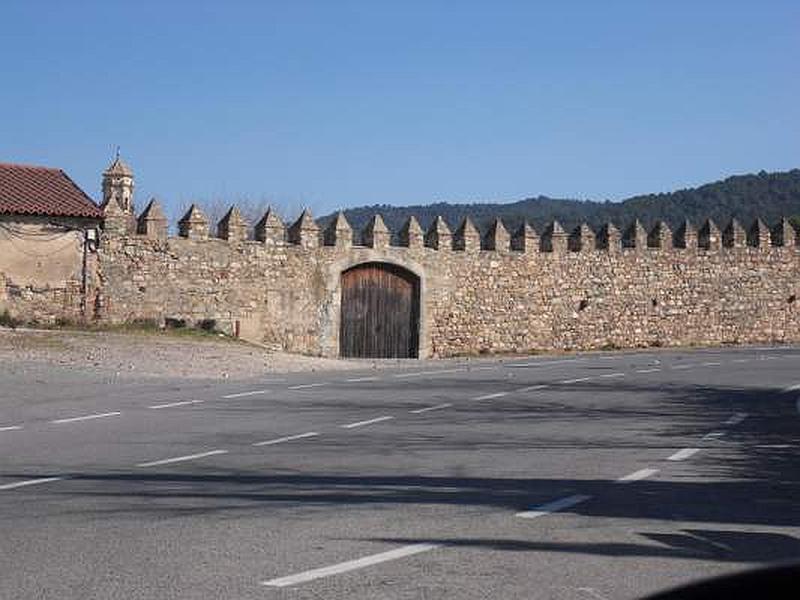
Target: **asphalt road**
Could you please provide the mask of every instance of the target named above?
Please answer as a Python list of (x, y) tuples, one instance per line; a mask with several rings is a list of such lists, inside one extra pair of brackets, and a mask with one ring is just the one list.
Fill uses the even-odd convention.
[(574, 356), (409, 364), (390, 370), (286, 375), (230, 384), (143, 380), (119, 384), (64, 371), (3, 373), (0, 382), (0, 599), (336, 599), (635, 598), (692, 580), (800, 556), (800, 349), (780, 347), (594, 354)]

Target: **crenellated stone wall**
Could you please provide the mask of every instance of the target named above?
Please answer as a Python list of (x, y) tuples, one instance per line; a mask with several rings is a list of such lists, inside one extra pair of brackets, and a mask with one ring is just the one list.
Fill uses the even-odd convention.
[(215, 320), (222, 329), (289, 351), (337, 357), (342, 270), (364, 262), (390, 262), (418, 275), (421, 286), (420, 357), (544, 350), (800, 341), (797, 295), (800, 291), (800, 251), (795, 230), (785, 220), (770, 229), (759, 221), (747, 230), (734, 221), (723, 231), (709, 221), (696, 229), (688, 222), (674, 232), (661, 222), (648, 231), (638, 221), (621, 231), (611, 224), (596, 232), (584, 225), (569, 233), (554, 222), (539, 235), (529, 225), (511, 233), (498, 221), (482, 236), (469, 220), (453, 230), (440, 218), (425, 232), (413, 218), (398, 234), (403, 246), (389, 246), (390, 234), (379, 216), (372, 220), (361, 237), (368, 246), (354, 246), (354, 233), (341, 213), (322, 232), (307, 211), (288, 228), (270, 212), (255, 226), (255, 241), (245, 240), (247, 227), (237, 210), (228, 213), (211, 237), (208, 220), (193, 206), (179, 224), (180, 237), (167, 237), (163, 213), (151, 203), (134, 227), (107, 227), (98, 252), (100, 291), (95, 317), (112, 322), (146, 319)]

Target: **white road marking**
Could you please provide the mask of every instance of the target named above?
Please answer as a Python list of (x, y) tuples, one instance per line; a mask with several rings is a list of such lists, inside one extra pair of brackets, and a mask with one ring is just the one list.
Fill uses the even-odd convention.
[(600, 375), (601, 378), (612, 378), (625, 377), (625, 373), (619, 372), (615, 373), (612, 373)]
[(23, 426), (17, 425), (13, 425), (15, 426), (8, 426), (0, 427), (0, 432), (7, 431), (12, 431), (21, 430)]
[(316, 432), (308, 432), (299, 434), (258, 442), (251, 444), (254, 446), (265, 446), (277, 444), (285, 442), (290, 441), (318, 436), (320, 434)]
[(406, 557), (429, 551), (438, 548), (437, 544), (422, 543), (404, 546), (396, 549), (325, 567), (306, 571), (292, 575), (261, 582), (263, 586), (280, 587), (286, 587), (315, 580), (321, 578), (339, 574)]
[(407, 378), (421, 376), (462, 372), (468, 370), (465, 368), (457, 368), (453, 369), (446, 369), (427, 371), (406, 373), (394, 374), (393, 377), (398, 378)]
[(376, 376), (372, 376), (368, 377), (363, 377), (347, 379), (344, 381), (353, 383), (356, 382), (365, 382), (378, 381), (380, 378)]
[(470, 369), (474, 371), (494, 370), (500, 367), (498, 366), (500, 365), (494, 365), (492, 366), (487, 366), (471, 367)]
[(507, 392), (499, 392), (480, 396), (471, 399), (475, 401), (488, 400), (503, 397), (509, 394)]
[(676, 452), (667, 458), (667, 460), (672, 461), (681, 461), (686, 459), (692, 456), (700, 451), (700, 448), (685, 448)]
[(671, 367), (672, 369), (677, 370), (690, 369), (697, 365), (689, 364), (685, 364), (683, 365), (675, 365)]
[(318, 383), (302, 384), (288, 387), (289, 390), (296, 390), (314, 388), (324, 386), (329, 384), (326, 382), (316, 382)]
[(752, 359), (748, 358), (742, 358), (738, 359), (734, 359), (730, 362), (737, 363), (743, 363), (748, 362)]
[(650, 368), (646, 369), (642, 369), (636, 370), (636, 373), (650, 373), (657, 372), (661, 371), (661, 368)]
[(624, 476), (616, 480), (619, 483), (625, 483), (637, 481), (645, 479), (659, 472), (658, 469), (649, 468), (645, 468), (634, 472)]
[(739, 412), (733, 415), (728, 419), (725, 422), (726, 425), (735, 425), (739, 424), (745, 420), (748, 416), (748, 414)]
[(550, 386), (547, 384), (537, 384), (539, 385), (534, 385), (521, 388), (515, 390), (515, 393), (522, 393), (544, 389), (548, 388)]
[(98, 419), (121, 415), (122, 413), (118, 411), (113, 411), (115, 412), (101, 413), (88, 415), (77, 417), (66, 418), (49, 421), (52, 423), (57, 424), (62, 424), (76, 422), (81, 421)]
[(453, 405), (450, 403), (441, 404), (424, 408), (412, 410), (408, 411), (413, 414), (421, 414), (426, 412), (433, 411), (445, 408), (451, 407)]
[(710, 439), (722, 437), (725, 435), (725, 432), (719, 431), (715, 432), (712, 432), (708, 433), (703, 436), (704, 439)]
[(573, 495), (556, 500), (526, 511), (520, 512), (515, 515), (520, 518), (532, 519), (547, 515), (576, 505), (590, 499), (590, 495)]
[(721, 366), (722, 363), (721, 362), (717, 362), (711, 361), (713, 362), (707, 362), (701, 363), (700, 367), (701, 366)]
[(230, 399), (250, 396), (264, 394), (270, 391), (262, 388), (261, 390), (256, 390), (238, 393), (235, 393), (222, 396), (223, 399)]
[(785, 393), (790, 393), (795, 391), (800, 390), (800, 384), (795, 384), (783, 389), (785, 390), (782, 391)]
[(368, 420), (356, 422), (348, 424), (342, 425), (339, 427), (346, 429), (350, 429), (359, 427), (371, 424), (389, 420), (394, 419), (394, 416), (383, 416)]
[(46, 478), (42, 478), (26, 480), (8, 484), (0, 485), (0, 490), (10, 490), (30, 486), (42, 484), (51, 482), (58, 481), (65, 479), (64, 477), (48, 477)]
[(216, 455), (226, 454), (229, 451), (220, 449), (201, 453), (170, 458), (137, 464), (136, 467), (149, 467), (175, 463), (193, 460)]
[(587, 381), (591, 379), (590, 377), (583, 377), (581, 378), (569, 379), (558, 382), (560, 384), (571, 384), (583, 382)]
[(563, 360), (559, 360), (542, 362), (542, 361), (533, 362), (517, 363), (512, 363), (505, 366), (509, 367), (545, 367), (555, 365), (570, 363), (586, 360), (587, 359), (567, 359)]
[(757, 445), (754, 447), (761, 449), (787, 449), (793, 446), (790, 444), (763, 444), (761, 445)]
[(152, 405), (147, 408), (154, 409), (158, 409), (175, 407), (203, 403), (203, 400), (190, 400), (188, 401), (181, 401), (163, 404)]

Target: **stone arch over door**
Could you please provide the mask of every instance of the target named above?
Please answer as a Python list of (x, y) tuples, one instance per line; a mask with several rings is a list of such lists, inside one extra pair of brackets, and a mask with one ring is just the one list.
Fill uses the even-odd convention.
[(341, 294), (339, 329), (339, 356), (344, 357), (373, 358), (418, 358), (420, 346), (420, 278), (411, 271), (392, 263), (374, 261), (361, 263), (342, 271), (340, 284)]

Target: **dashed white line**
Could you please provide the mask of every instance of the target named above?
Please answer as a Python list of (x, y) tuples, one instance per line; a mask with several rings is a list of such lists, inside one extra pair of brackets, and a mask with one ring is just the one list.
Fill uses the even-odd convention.
[(187, 401), (182, 401), (153, 405), (147, 407), (150, 409), (159, 409), (176, 407), (197, 404), (203, 403), (203, 400), (191, 400)]
[(580, 378), (570, 379), (560, 381), (557, 383), (562, 384), (571, 384), (583, 382), (588, 381), (592, 378), (589, 377), (584, 377)]
[(542, 362), (540, 361), (534, 362), (516, 363), (512, 363), (505, 366), (509, 367), (545, 367), (555, 365), (577, 362), (582, 361), (587, 359), (568, 359), (564, 360), (560, 360)]
[(369, 377), (363, 377), (346, 379), (345, 381), (348, 382), (352, 383), (361, 382), (367, 382), (378, 381), (380, 378), (376, 376), (371, 376)]
[(533, 519), (566, 509), (588, 500), (592, 497), (588, 495), (572, 495), (545, 504), (526, 511), (520, 512), (515, 515), (520, 518)]
[(721, 362), (711, 361), (712, 362), (707, 362), (701, 363), (700, 367), (701, 366), (721, 366), (722, 363)]
[(302, 384), (287, 387), (290, 390), (297, 390), (315, 388), (325, 386), (329, 384), (326, 382), (316, 382), (318, 383)]
[(659, 469), (650, 468), (646, 468), (631, 473), (620, 478), (616, 480), (619, 483), (626, 483), (638, 481), (645, 479), (659, 472)]
[(615, 372), (617, 373), (612, 373), (600, 375), (601, 378), (614, 378), (625, 377), (625, 373), (619, 372)]
[(682, 365), (675, 365), (671, 367), (674, 370), (681, 370), (693, 368), (693, 367), (697, 365), (689, 364), (686, 364)]
[(258, 442), (251, 444), (254, 446), (267, 446), (281, 443), (296, 440), (308, 438), (315, 437), (320, 434), (316, 432), (307, 432), (300, 434), (294, 435)]
[(63, 424), (76, 422), (81, 421), (98, 419), (112, 417), (121, 415), (122, 413), (118, 411), (112, 411), (114, 412), (101, 413), (75, 417), (58, 419), (50, 421), (51, 423), (58, 424)]
[(427, 371), (406, 373), (394, 374), (393, 377), (398, 378), (408, 378), (412, 377), (433, 375), (440, 374), (447, 374), (461, 372), (468, 370), (465, 368), (455, 368), (453, 369), (444, 369), (431, 371)]
[(136, 464), (137, 467), (150, 467), (182, 462), (203, 458), (216, 455), (226, 454), (229, 451), (221, 449), (206, 452), (169, 458)]
[(453, 405), (450, 403), (445, 403), (437, 405), (427, 407), (419, 409), (411, 410), (410, 409), (409, 413), (414, 414), (420, 414), (450, 407)]
[(745, 363), (750, 361), (752, 359), (748, 358), (741, 358), (739, 359), (732, 359), (731, 363), (732, 362), (735, 363)]
[(526, 392), (540, 390), (548, 388), (550, 386), (547, 384), (537, 384), (539, 385), (534, 385), (516, 389), (514, 393), (524, 393)]
[(646, 369), (639, 369), (634, 372), (638, 373), (652, 373), (661, 371), (661, 368), (648, 368)]
[(359, 427), (371, 424), (389, 420), (394, 419), (394, 416), (384, 416), (362, 421), (342, 425), (339, 427), (346, 429), (350, 429)]
[(420, 543), (405, 546), (392, 550), (329, 566), (306, 571), (292, 575), (261, 582), (263, 586), (280, 587), (285, 587), (307, 582), (326, 577), (347, 572), (429, 551), (437, 548), (438, 544)]
[(692, 456), (700, 451), (700, 448), (685, 448), (676, 452), (667, 458), (667, 460), (672, 461), (681, 461), (686, 459)]
[(21, 430), (23, 426), (19, 425), (14, 425), (12, 426), (6, 426), (0, 427), (0, 432), (9, 431), (14, 431)]
[(480, 396), (472, 398), (472, 400), (477, 401), (494, 399), (506, 396), (509, 392), (496, 392), (498, 393), (493, 393)]
[(726, 434), (722, 431), (715, 431), (717, 432), (712, 432), (708, 433), (703, 436), (703, 439), (713, 439), (717, 438), (722, 437)]
[(21, 481), (13, 483), (0, 485), (0, 490), (10, 490), (30, 486), (42, 484), (52, 482), (59, 481), (65, 479), (64, 477), (47, 477), (45, 478), (40, 478)]
[(744, 421), (748, 416), (748, 414), (739, 412), (740, 413), (736, 413), (726, 420), (725, 423), (727, 425), (737, 425)]
[(249, 396), (265, 394), (270, 391), (266, 389), (262, 389), (260, 390), (256, 390), (244, 392), (230, 394), (222, 396), (223, 399), (230, 399)]
[(755, 448), (764, 449), (788, 449), (794, 447), (790, 444), (762, 444), (760, 445), (755, 445)]

